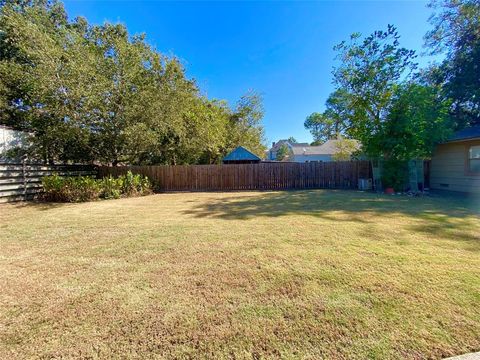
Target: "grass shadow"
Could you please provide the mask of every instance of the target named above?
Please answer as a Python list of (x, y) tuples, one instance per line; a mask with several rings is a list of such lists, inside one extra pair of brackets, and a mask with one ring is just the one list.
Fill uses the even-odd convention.
[(449, 199), (437, 197), (420, 197), (394, 196), (356, 191), (334, 190), (301, 190), (297, 191), (267, 192), (254, 196), (248, 195), (214, 199), (195, 206), (183, 212), (196, 217), (213, 217), (230, 220), (247, 219), (258, 217), (276, 217), (288, 215), (305, 215), (330, 219), (339, 219), (331, 217), (332, 212), (341, 212), (349, 216), (349, 221), (365, 221), (362, 216), (363, 212), (376, 213), (383, 215), (399, 213), (413, 216), (424, 215), (431, 218), (440, 215), (446, 215), (450, 217), (464, 217), (475, 213), (475, 205), (465, 198)]
[(73, 203), (51, 202), (47, 202), (36, 200), (32, 200), (30, 201), (12, 202), (8, 203), (0, 204), (0, 206), (20, 208), (30, 208), (42, 211), (46, 211), (58, 208), (66, 208), (75, 205), (79, 203)]
[(480, 240), (471, 229), (472, 223), (471, 217), (479, 214), (479, 208), (475, 199), (463, 197), (420, 197), (394, 196), (356, 191), (332, 190), (302, 190), (264, 193), (257, 195), (234, 196), (225, 198), (215, 198), (195, 205), (183, 213), (199, 218), (216, 218), (228, 220), (247, 220), (262, 217), (270, 217), (274, 218), (291, 215), (311, 216), (337, 222), (354, 222), (366, 224), (373, 224), (387, 217), (403, 215), (408, 217), (418, 223), (406, 225), (404, 229), (411, 232), (427, 233), (441, 238), (453, 240), (461, 240), (467, 242), (472, 250), (480, 251)]

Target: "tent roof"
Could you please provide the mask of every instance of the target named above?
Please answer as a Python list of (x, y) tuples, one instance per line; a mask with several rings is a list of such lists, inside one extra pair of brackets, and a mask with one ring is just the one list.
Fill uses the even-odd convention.
[(260, 161), (261, 159), (257, 156), (245, 148), (241, 146), (240, 146), (236, 148), (223, 158), (223, 161)]

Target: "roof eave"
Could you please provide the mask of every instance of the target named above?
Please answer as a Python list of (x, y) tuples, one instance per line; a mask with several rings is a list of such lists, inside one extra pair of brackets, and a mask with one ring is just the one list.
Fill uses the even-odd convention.
[(461, 142), (469, 141), (480, 140), (480, 136), (475, 136), (473, 137), (458, 139), (447, 140), (447, 141), (442, 144), (445, 144)]

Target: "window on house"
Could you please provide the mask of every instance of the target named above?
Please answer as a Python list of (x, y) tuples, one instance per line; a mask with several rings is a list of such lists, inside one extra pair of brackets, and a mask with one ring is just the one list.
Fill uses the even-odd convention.
[(479, 173), (480, 173), (480, 145), (475, 145), (477, 146), (471, 146), (469, 149), (468, 157), (469, 163), (469, 168), (470, 172)]

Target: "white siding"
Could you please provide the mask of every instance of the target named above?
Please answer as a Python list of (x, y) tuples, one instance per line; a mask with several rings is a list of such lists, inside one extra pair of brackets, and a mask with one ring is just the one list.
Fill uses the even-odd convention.
[(1, 126), (0, 127), (0, 157), (1, 159), (6, 151), (19, 147), (24, 147), (26, 144), (26, 139), (27, 135), (25, 132), (14, 130)]

